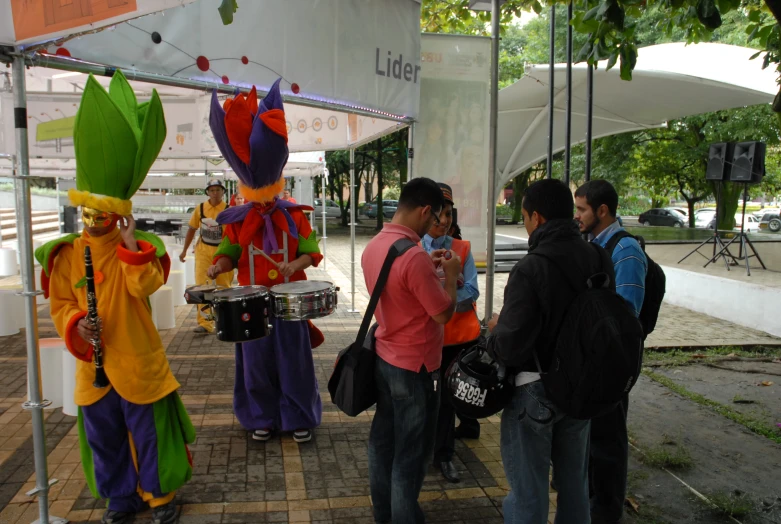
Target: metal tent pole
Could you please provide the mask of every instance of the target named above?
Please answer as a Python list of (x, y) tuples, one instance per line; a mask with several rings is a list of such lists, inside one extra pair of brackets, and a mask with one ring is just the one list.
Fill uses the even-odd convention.
[(13, 62), (13, 77), (14, 111), (17, 168), (14, 174), (16, 203), (17, 227), (23, 289), (22, 294), (25, 305), (27, 357), (27, 373), (31, 399), (23, 404), (23, 408), (31, 411), (36, 486), (26, 494), (38, 497), (39, 517), (36, 523), (44, 524), (68, 522), (66, 520), (49, 516), (49, 487), (57, 482), (55, 478), (49, 483), (48, 474), (43, 409), (52, 403), (42, 398), (36, 301), (35, 276), (33, 265), (29, 162), (26, 91), (25, 86), (25, 66), (24, 57), (16, 55)]
[(491, 83), (490, 120), (488, 176), (488, 230), (486, 250), (486, 283), (485, 314), (484, 318), (486, 322), (490, 319), (493, 313), (493, 299), (495, 264), (495, 231), (497, 190), (496, 185), (497, 131), (498, 109), (498, 73), (499, 51), (500, 21), (501, 15), (500, 0), (492, 0), (492, 34)]
[(323, 270), (325, 271), (327, 266), (326, 251), (327, 238), (326, 229), (326, 217), (327, 215), (326, 204), (328, 169), (324, 167), (323, 171), (322, 182), (322, 200), (321, 198), (322, 206), (322, 242), (323, 248), (322, 252), (323, 256)]
[(356, 195), (355, 186), (355, 150), (350, 148), (350, 155), (349, 159), (350, 165), (350, 222), (351, 246), (351, 308), (347, 311), (353, 313), (358, 312), (355, 306), (355, 229), (356, 221), (355, 210), (356, 206), (355, 199)]
[(573, 47), (573, 29), (572, 25), (573, 9), (573, 5), (572, 0), (570, 0), (567, 10), (567, 54), (566, 77), (566, 97), (567, 101), (566, 110), (565, 137), (565, 166), (563, 180), (568, 187), (570, 185), (571, 173), (571, 139), (572, 117), (572, 75)]
[(587, 112), (586, 131), (585, 154), (585, 170), (584, 177), (586, 182), (590, 181), (591, 177), (592, 159), (592, 146), (593, 132), (592, 128), (593, 120), (593, 83), (594, 67), (589, 64), (587, 71)]
[(407, 182), (413, 178), (414, 178), (414, 131), (415, 123), (413, 122), (408, 129), (408, 139), (407, 172)]
[(549, 91), (548, 114), (548, 142), (546, 172), (546, 178), (552, 178), (553, 141), (554, 123), (554, 104), (555, 92), (554, 85), (555, 81), (554, 74), (555, 52), (555, 21), (556, 15), (555, 8), (555, 4), (552, 4), (550, 10), (549, 47)]

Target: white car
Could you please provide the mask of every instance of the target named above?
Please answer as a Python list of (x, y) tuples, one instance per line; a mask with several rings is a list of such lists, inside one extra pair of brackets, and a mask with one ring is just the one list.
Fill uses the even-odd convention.
[(769, 207), (760, 210), (753, 213), (753, 217), (754, 216), (760, 221), (765, 214), (770, 213), (777, 215), (781, 215), (781, 208), (777, 208)]
[[(743, 225), (744, 232), (758, 232), (759, 228), (760, 220), (753, 215), (748, 215), (748, 213), (745, 217), (745, 221)], [(736, 214), (735, 219), (736, 223), (735, 228), (736, 230), (740, 230), (741, 224), (741, 214)]]
[(703, 208), (695, 211), (695, 227), (700, 228), (708, 228), (714, 217), (716, 212), (716, 208)]

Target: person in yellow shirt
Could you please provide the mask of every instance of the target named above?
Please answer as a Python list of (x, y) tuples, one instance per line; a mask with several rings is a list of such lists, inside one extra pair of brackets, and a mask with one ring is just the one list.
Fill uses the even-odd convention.
[[(195, 248), (195, 284), (200, 285), (206, 284), (208, 279), (207, 271), (222, 240), (223, 233), (222, 228), (216, 221), (217, 215), (228, 207), (224, 200), (225, 188), (220, 180), (210, 180), (207, 185), (206, 190), (209, 200), (196, 207), (191, 217), (183, 249), (179, 257), (183, 263), (186, 258), (187, 252), (194, 238), (196, 231), (200, 231), (200, 238)], [(214, 322), (206, 319), (202, 311), (196, 307), (199, 326), (195, 328), (195, 332), (201, 334), (214, 333)], [(218, 275), (216, 282), (217, 286), (229, 287), (233, 279), (233, 272)]]
[[(195, 441), (195, 431), (177, 392), (180, 386), (170, 369), (163, 344), (153, 322), (148, 297), (165, 283), (171, 263), (162, 241), (153, 234), (136, 231), (130, 198), (141, 185), (165, 138), (166, 130), (161, 102), (155, 91), (149, 103), (137, 104), (133, 91), (121, 71), (115, 71), (108, 94), (90, 74), (74, 124), (74, 144), (77, 161), (76, 188), (68, 191), (72, 205), (82, 207), (83, 232), (51, 241), (36, 250), (36, 257), (43, 267), (42, 289), (49, 298), (52, 319), (68, 350), (78, 359), (74, 400), (79, 407), (77, 423), (82, 464), (89, 489), (95, 497), (108, 500), (102, 523), (122, 524), (147, 507), (152, 507), (152, 523), (172, 524), (177, 517), (174, 493), (192, 477), (192, 463), (187, 444)], [(85, 247), (90, 247), (98, 321), (97, 328), (86, 320), (88, 312)], [(94, 340), (100, 339), (103, 368), (109, 385), (97, 384)]]

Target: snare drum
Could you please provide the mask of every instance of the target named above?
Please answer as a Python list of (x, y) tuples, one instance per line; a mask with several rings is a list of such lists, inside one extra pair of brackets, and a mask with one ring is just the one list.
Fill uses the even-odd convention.
[(331, 282), (323, 281), (296, 281), (272, 286), (269, 291), (271, 298), (271, 312), (274, 317), (283, 320), (305, 320), (324, 317), (333, 313), (337, 306), (337, 289)]
[(267, 336), (270, 331), (267, 312), (268, 302), (268, 289), (263, 286), (243, 286), (221, 290), (213, 292), (213, 308), (216, 318), (216, 335), (218, 340), (239, 343), (258, 339)]

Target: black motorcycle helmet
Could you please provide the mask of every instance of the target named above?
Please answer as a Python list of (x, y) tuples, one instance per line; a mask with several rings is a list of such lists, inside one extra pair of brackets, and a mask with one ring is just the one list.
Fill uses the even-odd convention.
[(511, 377), (506, 376), (505, 368), (491, 357), (486, 350), (484, 345), (476, 345), (462, 351), (445, 372), (445, 391), (451, 404), (457, 413), (474, 419), (487, 418), (501, 411), (511, 400), (514, 390), (514, 382)]

